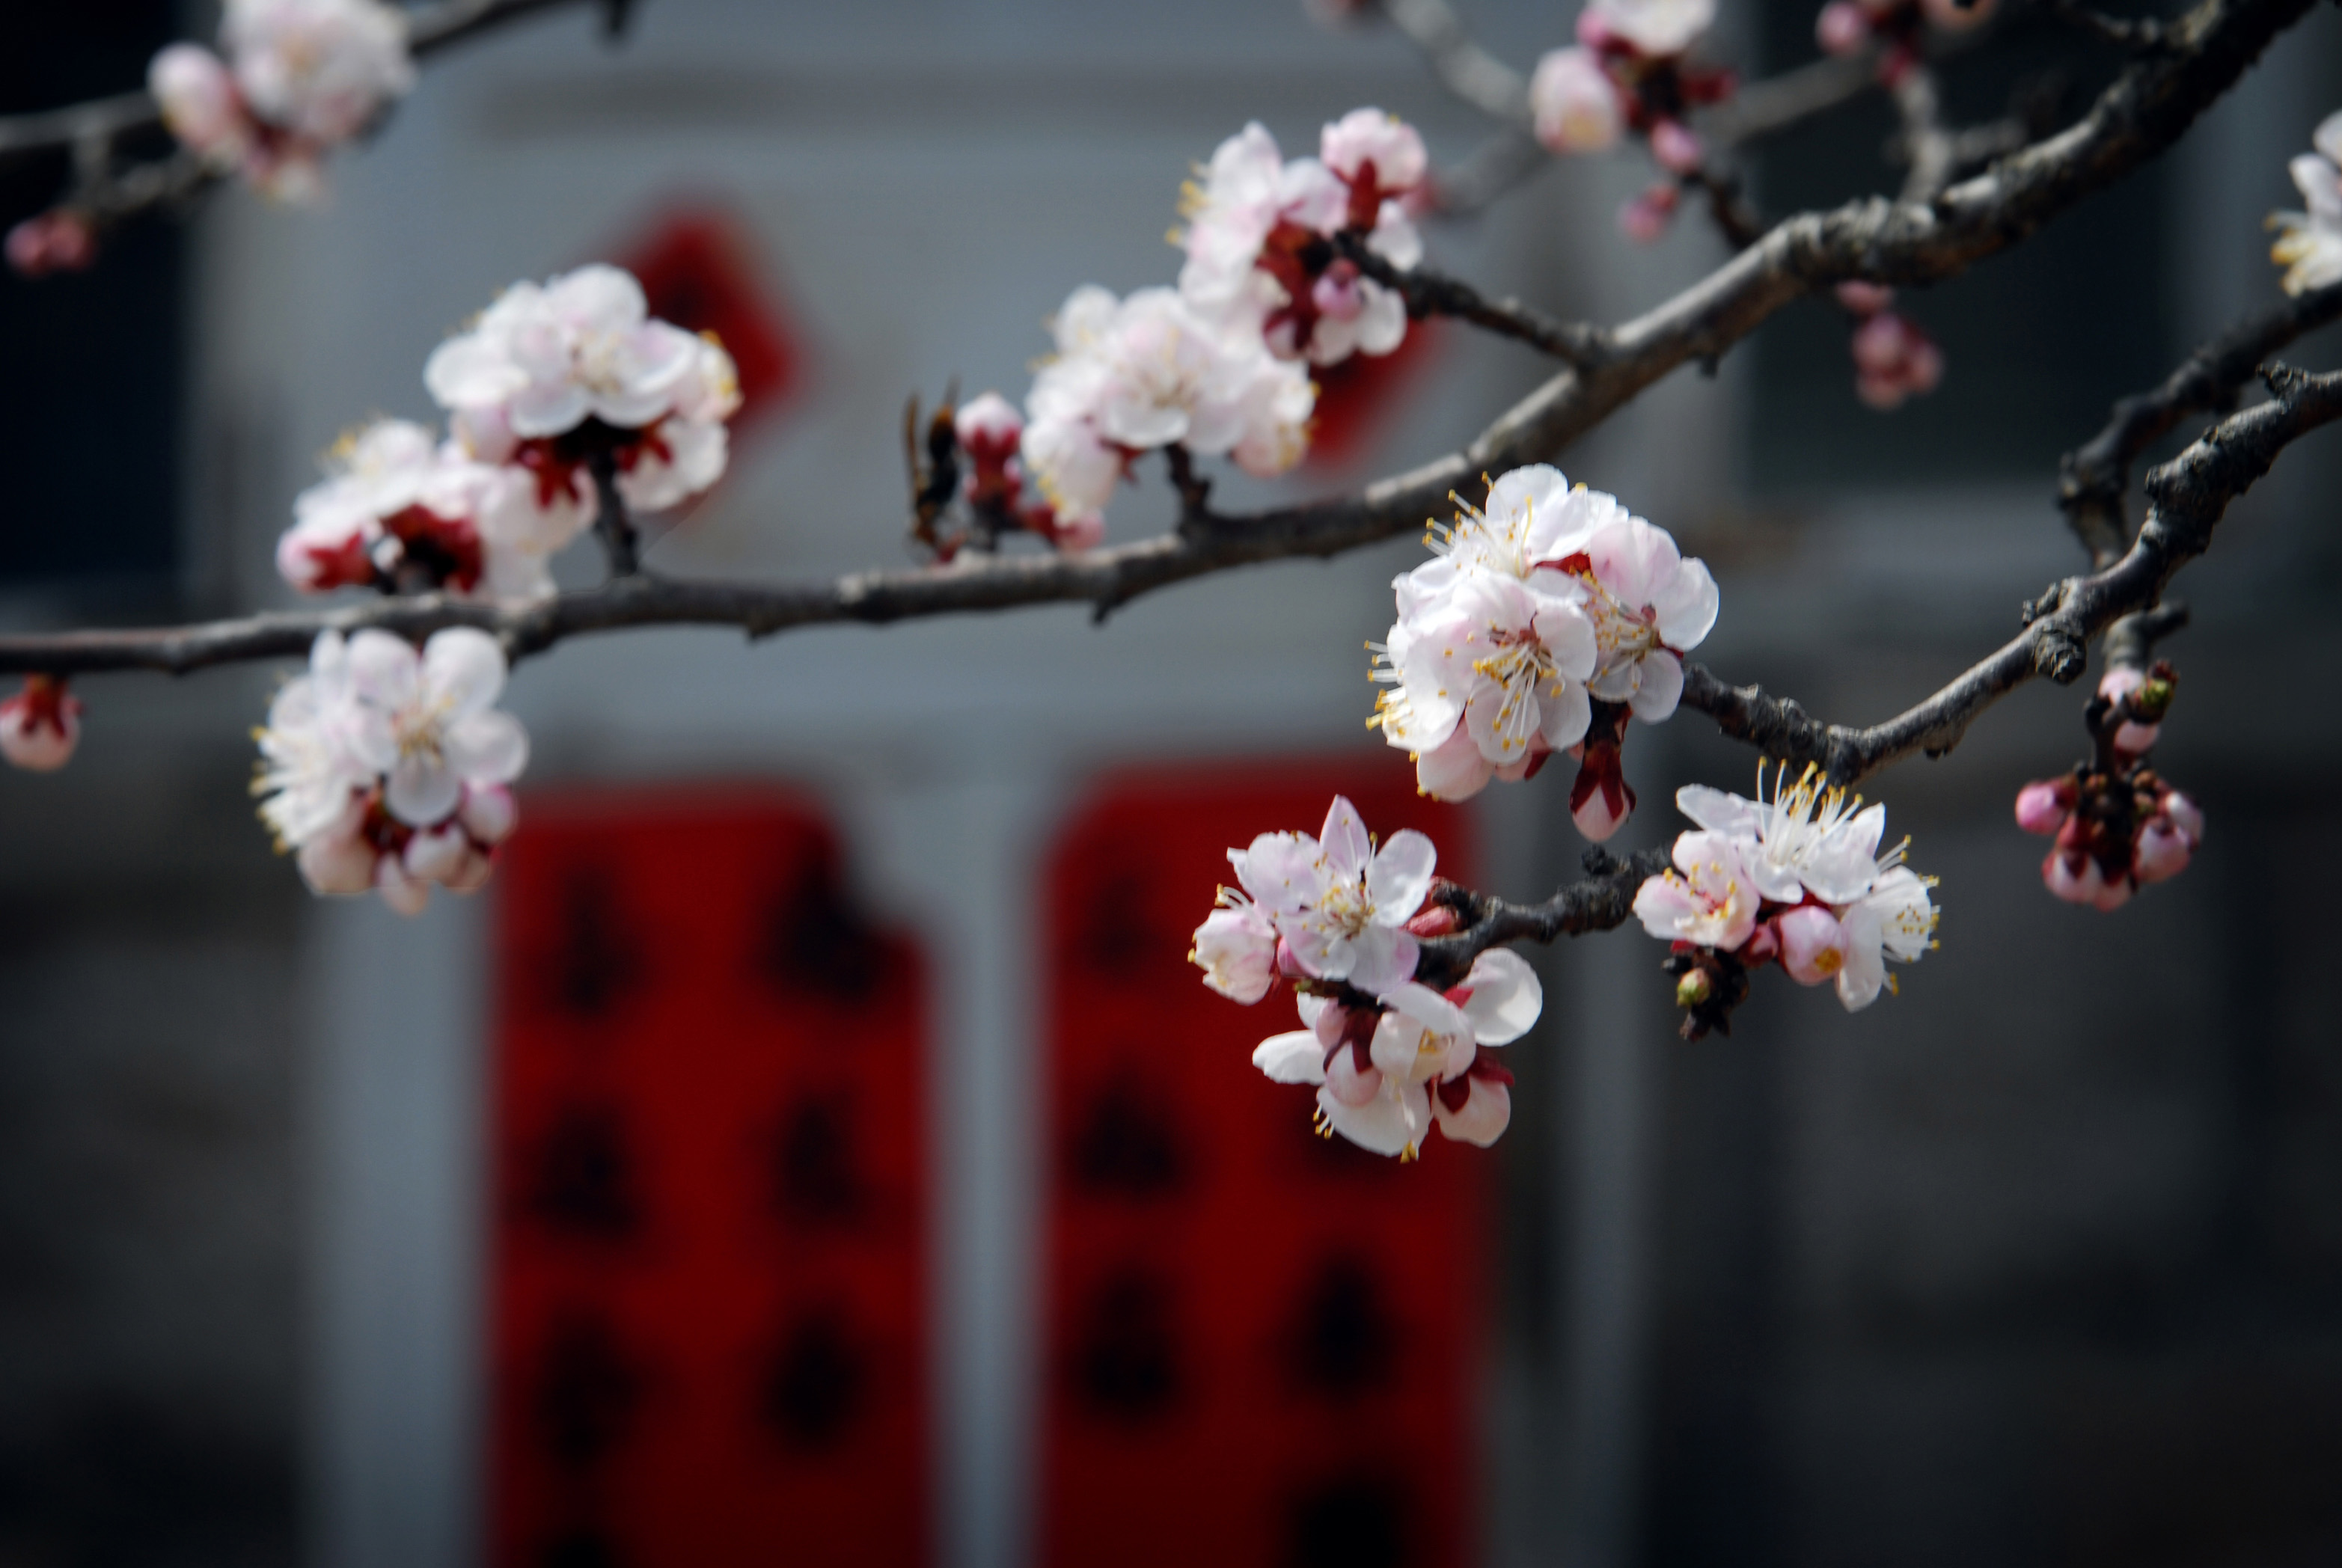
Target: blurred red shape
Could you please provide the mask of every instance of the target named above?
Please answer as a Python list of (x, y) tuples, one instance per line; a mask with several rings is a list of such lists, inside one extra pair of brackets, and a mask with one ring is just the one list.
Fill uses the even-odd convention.
[(922, 962), (906, 939), (870, 924), (855, 905), (826, 819), (804, 801), (745, 791), (533, 795), (499, 874), (493, 1152), (492, 1562), (512, 1568), (708, 1568), (782, 1561), (809, 1568), (905, 1568), (928, 1561)]
[(1339, 468), (1365, 452), (1383, 433), (1437, 359), (1442, 329), (1436, 321), (1411, 322), (1406, 338), (1390, 355), (1376, 356), (1356, 354), (1333, 365), (1309, 367), (1319, 392), (1311, 424), (1310, 464), (1320, 468)]
[(780, 295), (754, 260), (754, 247), (736, 220), (716, 210), (675, 211), (659, 219), (648, 235), (619, 260), (642, 283), (652, 315), (694, 332), (715, 332), (735, 361), (744, 404), (732, 423), (736, 431), (784, 405), (799, 388), (807, 358)]
[(1403, 767), (1368, 764), (1147, 773), (1110, 783), (1065, 832), (1049, 867), (1050, 1167), (1042, 1557), (1053, 1568), (1268, 1568), (1320, 1561), (1446, 1568), (1476, 1560), (1476, 1403), (1485, 1303), (1486, 1152), (1432, 1137), (1419, 1163), (1405, 1165), (1312, 1134), (1313, 1090), (1269, 1083), (1248, 1060), (1261, 1038), (1299, 1027), (1288, 990), (1246, 1008), (1207, 991), (1185, 954), (1228, 869), (1224, 851), (1269, 829), (1316, 830), (1336, 792), (1347, 794), (1379, 835), (1413, 826), (1434, 835), (1444, 873), (1468, 878), (1471, 844), (1463, 813), (1416, 795)]

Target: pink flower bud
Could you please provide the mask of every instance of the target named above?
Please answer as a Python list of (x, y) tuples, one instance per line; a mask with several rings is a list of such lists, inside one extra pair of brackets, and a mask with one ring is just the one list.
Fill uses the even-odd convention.
[(1871, 315), (1856, 329), (1852, 340), (1852, 355), (1859, 371), (1877, 376), (1900, 376), (1908, 350), (1904, 319), (1887, 311)]
[(2160, 816), (2147, 823), (2139, 832), (2133, 857), (2133, 876), (2142, 884), (2166, 881), (2186, 868), (2192, 851), (2187, 837), (2175, 824)]
[(1421, 938), (1435, 938), (1453, 934), (1462, 926), (1456, 910), (1445, 904), (1427, 904), (1405, 923), (1405, 930)]
[(2127, 875), (2104, 881), (2091, 902), (2093, 907), (2104, 913), (2111, 913), (2127, 903), (2136, 888), (2132, 879)]
[(1004, 464), (1016, 455), (1024, 428), (1024, 420), (1016, 406), (996, 392), (986, 392), (960, 407), (955, 419), (955, 432), (960, 444), (978, 464)]
[(95, 257), (95, 234), (88, 219), (81, 214), (63, 207), (22, 221), (9, 231), (5, 243), (5, 257), (11, 268), (25, 277), (36, 277), (60, 271), (77, 271), (87, 267)]
[(48, 772), (63, 768), (71, 758), (78, 744), (82, 703), (68, 693), (62, 679), (36, 674), (26, 677), (23, 690), (0, 704), (0, 756), (12, 765), (27, 771)]
[(1831, 979), (1842, 969), (1847, 956), (1847, 938), (1839, 921), (1827, 908), (1807, 904), (1786, 913), (1777, 919), (1782, 968), (1801, 984), (1817, 985)]
[(1938, 346), (1922, 335), (1912, 343), (1906, 362), (1905, 383), (1912, 394), (1924, 395), (1937, 389), (1943, 378), (1945, 365), (1943, 354)]
[(1579, 43), (1589, 49), (1596, 51), (1623, 47), (1625, 43), (1611, 29), (1596, 6), (1588, 5), (1579, 12), (1575, 25), (1575, 34)]
[(1653, 243), (1664, 235), (1680, 200), (1680, 193), (1673, 184), (1662, 183), (1652, 186), (1621, 208), (1618, 222), (1626, 236), (1639, 243)]
[(1890, 307), (1895, 296), (1891, 287), (1858, 280), (1851, 280), (1836, 285), (1835, 295), (1840, 305), (1853, 314), (1863, 316), (1874, 315)]
[(149, 65), (148, 86), (170, 131), (195, 153), (217, 165), (233, 165), (242, 155), (251, 136), (251, 122), (228, 66), (208, 49), (184, 42), (167, 46), (156, 55)]
[[(2127, 720), (2117, 727), (2112, 743), (2118, 753), (2134, 757), (2143, 755), (2154, 747), (2159, 738), (2159, 725)], [(2144, 672), (2135, 667), (2120, 666), (2108, 670), (2101, 679), (2097, 694), (2117, 705), (2146, 684), (2147, 677)]]
[(1749, 939), (1736, 950), (1745, 964), (1755, 966), (1777, 956), (1781, 952), (1781, 935), (1776, 920), (1767, 920), (1757, 924)]
[(2202, 844), (2206, 822), (2200, 810), (2189, 798), (2175, 790), (2163, 794), (2159, 805), (2161, 814), (2169, 819), (2192, 851)]
[(2055, 834), (2064, 824), (2076, 800), (2076, 788), (2070, 776), (2060, 779), (2030, 783), (2020, 790), (2015, 807), (2017, 824), (2025, 832), (2040, 834)]
[(2087, 855), (2054, 848), (2042, 864), (2042, 874), (2045, 884), (2053, 894), (2063, 901), (2077, 904), (2092, 904), (2105, 889), (2105, 884), (2096, 861)]
[(1908, 389), (1899, 377), (1858, 374), (1856, 382), (1857, 397), (1867, 406), (1879, 411), (1890, 411), (1900, 406), (1909, 396)]
[(1816, 25), (1817, 43), (1825, 53), (1837, 55), (1857, 53), (1869, 38), (1871, 31), (1868, 20), (1861, 6), (1847, 0), (1833, 0), (1818, 13)]
[(1661, 166), (1677, 174), (1689, 174), (1698, 169), (1705, 150), (1696, 135), (1676, 119), (1660, 119), (1651, 129), (1649, 136), (1653, 155)]
[(409, 917), (421, 914), (428, 905), (429, 884), (408, 874), (399, 856), (385, 854), (378, 861), (375, 872), (375, 887), (385, 904), (396, 913)]

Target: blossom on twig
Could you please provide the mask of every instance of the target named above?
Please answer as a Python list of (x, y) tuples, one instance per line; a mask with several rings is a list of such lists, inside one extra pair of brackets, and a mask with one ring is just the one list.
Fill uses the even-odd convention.
[(331, 148), (365, 132), (388, 104), (409, 90), (415, 80), (405, 12), (376, 0), (225, 0), (219, 37), (222, 55), (193, 44), (174, 44), (159, 53), (149, 66), (148, 84), (168, 126), (185, 145), (217, 170), (238, 173), (269, 195), (291, 201), (315, 200), (325, 193), (321, 160)]
[(524, 467), (535, 477), (541, 507), (578, 506), (590, 523), (596, 506), (587, 469), (604, 453), (615, 463), (618, 492), (637, 511), (665, 511), (715, 484), (728, 460), (725, 421), (739, 408), (740, 394), (733, 362), (718, 342), (651, 317), (639, 282), (621, 268), (596, 263), (538, 285), (521, 281), (505, 289), (471, 327), (441, 344), (425, 364), (425, 381), (435, 400), (451, 411), (453, 432), (467, 453), (483, 462)]
[(493, 638), (475, 629), (457, 626), (435, 633), (420, 650), (402, 638), (368, 628), (346, 639), (327, 631), (313, 645), (309, 669), (281, 688), (257, 736), (262, 759), (254, 786), (263, 818), (315, 894), (348, 895), (375, 890), (402, 914), (420, 912), (433, 883), (465, 894), (485, 884), (494, 849), (514, 827), (517, 815), (508, 787), (526, 764), (527, 739), (517, 721), (493, 707), (506, 677), (505, 659)]
[(1677, 792), (1677, 807), (1700, 826), (1679, 835), (1672, 854), (1676, 868), (1643, 884), (1634, 909), (1649, 934), (1672, 944), (1686, 1036), (1696, 1039), (1712, 1028), (1728, 1031), (1729, 1011), (1746, 992), (1746, 971), (1774, 958), (1801, 984), (1832, 984), (1847, 1012), (1862, 1010), (1896, 984), (1885, 961), (1913, 962), (1930, 947), (1937, 916), (1929, 892), (1936, 879), (1917, 874), (1902, 863), (1908, 840), (1879, 854), (1886, 810), (1822, 785), (1818, 770), (1809, 764), (1793, 787), (1786, 785), (1787, 764), (1775, 774), (1769, 800), (1762, 765), (1755, 800), (1695, 784)]
[[(1396, 580), (1398, 618), (1376, 654), (1373, 678), (1386, 686), (1371, 723), (1417, 764), (1419, 788), (1442, 799), (1469, 798), (1493, 777), (1526, 778), (1550, 753), (1586, 746), (1574, 812), (1589, 837), (1607, 838), (1633, 808), (1617, 765), (1625, 714), (1602, 714), (1601, 734), (1589, 736), (1601, 704), (1613, 704), (1651, 724), (1671, 716), (1682, 690), (1681, 654), (1704, 639), (1715, 622), (1719, 596), (1704, 563), (1682, 558), (1671, 537), (1606, 494), (1570, 484), (1559, 471), (1540, 464), (1506, 473), (1492, 484), (1485, 508), (1464, 506), (1452, 525), (1435, 525), (1427, 540), (1438, 557)], [(1581, 810), (1598, 790), (1599, 807)]]

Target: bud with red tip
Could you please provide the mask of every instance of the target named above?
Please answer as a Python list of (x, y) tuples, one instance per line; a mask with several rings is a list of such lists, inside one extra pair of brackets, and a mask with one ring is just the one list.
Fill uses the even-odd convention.
[(33, 674), (17, 694), (0, 703), (0, 754), (11, 765), (30, 771), (47, 772), (60, 769), (70, 760), (77, 745), (83, 704), (67, 691), (63, 678)]
[(25, 219), (15, 225), (6, 235), (4, 251), (9, 266), (28, 279), (61, 271), (85, 270), (96, 257), (95, 231), (87, 215), (70, 208), (60, 208)]

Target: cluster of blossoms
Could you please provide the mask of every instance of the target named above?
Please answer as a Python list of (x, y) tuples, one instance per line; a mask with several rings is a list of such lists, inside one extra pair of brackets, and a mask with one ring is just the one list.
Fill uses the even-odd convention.
[(1695, 1040), (1714, 1028), (1728, 1033), (1729, 1012), (1746, 995), (1749, 970), (1772, 959), (1802, 985), (1831, 982), (1847, 1011), (1864, 1009), (1896, 984), (1884, 960), (1915, 961), (1930, 947), (1937, 916), (1928, 893), (1936, 879), (1917, 874), (1902, 863), (1908, 840), (1880, 854), (1886, 809), (1821, 786), (1818, 770), (1809, 764), (1797, 784), (1784, 789), (1785, 764), (1767, 801), (1763, 767), (1756, 800), (1700, 785), (1686, 785), (1676, 794), (1677, 807), (1699, 827), (1679, 835), (1671, 852), (1675, 868), (1642, 884), (1633, 908), (1649, 934), (1674, 944), (1668, 969), (1679, 976), (1676, 997), (1687, 1012), (1682, 1033)]
[(465, 332), (439, 345), (425, 366), (427, 389), (452, 415), (446, 439), (406, 420), (381, 420), (346, 437), (332, 455), (330, 477), (296, 499), (295, 525), (279, 541), (277, 565), (288, 582), (307, 592), (363, 585), (401, 592), (436, 588), (502, 598), (533, 598), (553, 591), (548, 561), (597, 519), (596, 464), (608, 464), (618, 494), (633, 510), (666, 510), (714, 484), (726, 465), (726, 420), (740, 403), (732, 361), (718, 344), (650, 317), (639, 283), (622, 269), (596, 264), (540, 285), (515, 284)]
[(172, 133), (187, 147), (220, 173), (237, 173), (271, 196), (292, 201), (314, 200), (324, 193), (321, 160), (331, 148), (365, 132), (387, 104), (409, 91), (415, 80), (405, 12), (380, 0), (225, 0), (219, 35), (221, 54), (184, 42), (164, 48), (149, 65), (148, 85)]
[(1883, 286), (1852, 280), (1837, 285), (1836, 299), (1855, 319), (1851, 345), (1857, 396), (1871, 408), (1886, 411), (1898, 407), (1908, 396), (1930, 394), (1940, 384), (1944, 371), (1944, 355), (1932, 338), (1912, 321), (1892, 310), (1893, 290)]
[(495, 639), (476, 629), (459, 627), (435, 632), (419, 651), (405, 639), (376, 630), (319, 634), (306, 672), (281, 688), (257, 736), (262, 757), (254, 786), (261, 815), (315, 894), (352, 895), (375, 890), (400, 914), (420, 913), (435, 883), (458, 894), (475, 891), (491, 874), (494, 850), (514, 829), (517, 813), (508, 786), (525, 767), (528, 741), (518, 722), (493, 706), (506, 679), (505, 660)]
[[(1699, 170), (1706, 150), (1685, 121), (1689, 108), (1718, 102), (1731, 95), (1736, 81), (1729, 71), (1692, 65), (1685, 56), (1715, 22), (1715, 0), (1593, 0), (1577, 17), (1578, 45), (1548, 53), (1537, 63), (1529, 89), (1536, 137), (1553, 152), (1569, 154), (1606, 150), (1630, 131), (1646, 136), (1656, 162), (1675, 176), (1693, 175)], [(1659, 237), (1680, 201), (1680, 185), (1672, 180), (1656, 185), (1626, 206), (1619, 220), (1628, 235), (1646, 242)]]
[(0, 756), (15, 768), (47, 773), (63, 767), (70, 759), (78, 743), (83, 704), (69, 693), (62, 678), (41, 674), (28, 675), (21, 691), (0, 703)]
[(1570, 484), (1559, 471), (1541, 464), (1509, 472), (1493, 482), (1484, 508), (1465, 507), (1452, 526), (1435, 526), (1428, 541), (1437, 557), (1396, 579), (1397, 620), (1376, 653), (1374, 679), (1386, 684), (1371, 723), (1416, 763), (1418, 787), (1438, 799), (1465, 800), (1495, 778), (1526, 778), (1553, 753), (1567, 751), (1581, 761), (1570, 804), (1577, 827), (1596, 842), (1609, 838), (1636, 804), (1620, 767), (1626, 721), (1662, 722), (1675, 712), (1683, 687), (1682, 654), (1706, 638), (1718, 614), (1718, 590), (1703, 562), (1682, 557), (1672, 537), (1606, 494)]
[(1322, 128), (1318, 157), (1286, 161), (1270, 134), (1256, 123), (1225, 142), (1182, 198), (1187, 226), (1173, 235), (1186, 255), (1176, 287), (1147, 287), (1121, 297), (1096, 285), (1076, 288), (1052, 320), (1056, 353), (1038, 372), (1021, 416), (995, 393), (961, 410), (959, 446), (968, 464), (961, 495), (989, 532), (1023, 528), (1066, 548), (1086, 548), (1104, 538), (1103, 509), (1140, 454), (1175, 444), (1194, 454), (1228, 457), (1246, 471), (1266, 477), (1287, 471), (1306, 454), (1316, 394), (1306, 367), (1396, 350), (1407, 330), (1406, 303), (1339, 253), (1336, 236), (1354, 235), (1382, 261), (1403, 271), (1417, 264), (1422, 245), (1407, 211), (1425, 194), (1427, 152), (1415, 129), (1376, 109), (1359, 109)]
[(2061, 900), (2110, 912), (2125, 904), (2139, 887), (2178, 875), (2202, 841), (2205, 823), (2199, 807), (2160, 778), (2147, 762), (2176, 690), (2176, 674), (2160, 661), (2150, 672), (2122, 665), (2107, 672), (2086, 716), (2097, 745), (2097, 758), (2057, 779), (2031, 782), (2019, 792), (2015, 809), (2017, 824), (2027, 832), (2054, 836), (2056, 842), (2041, 865), (2044, 883)]
[(1542, 987), (1526, 963), (1506, 949), (1478, 954), (1461, 984), (1441, 992), (1416, 981), (1420, 938), (1455, 931), (1455, 914), (1435, 896), (1436, 847), (1419, 832), (1401, 831), (1377, 848), (1350, 801), (1336, 796), (1318, 834), (1267, 833), (1227, 854), (1242, 890), (1222, 888), (1219, 905), (1196, 931), (1191, 954), (1211, 989), (1247, 1005), (1261, 1001), (1280, 976), (1293, 984), (1303, 1029), (1269, 1037), (1254, 1052), (1253, 1062), (1274, 1082), (1316, 1085), (1316, 1128), (1386, 1155), (1416, 1158), (1434, 1124), (1448, 1138), (1486, 1146), (1509, 1124), (1511, 1075), (1490, 1052), (1526, 1033), (1542, 1011)]
[(2272, 260), (2287, 267), (2282, 285), (2288, 294), (2297, 295), (2342, 281), (2342, 111), (2324, 119), (2313, 134), (2314, 152), (2297, 155), (2290, 162), (2289, 172), (2306, 204), (2307, 212), (2281, 212), (2271, 215), (2270, 226), (2283, 232), (2270, 252)]
[(1820, 48), (1833, 55), (1851, 55), (1874, 45), (1878, 48), (1877, 75), (1880, 81), (1891, 87), (1918, 63), (1926, 28), (1931, 26), (1948, 32), (1967, 31), (1989, 19), (1997, 5), (1992, 0), (1830, 0), (1817, 15), (1816, 36)]

